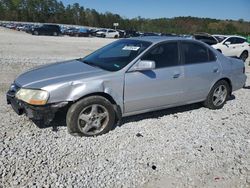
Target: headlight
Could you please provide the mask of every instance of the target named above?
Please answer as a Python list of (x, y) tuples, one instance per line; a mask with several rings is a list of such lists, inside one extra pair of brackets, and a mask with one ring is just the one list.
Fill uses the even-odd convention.
[(36, 105), (42, 105), (46, 104), (49, 96), (49, 93), (47, 91), (41, 90), (25, 89), (21, 88), (16, 94), (16, 98), (25, 102), (29, 104)]

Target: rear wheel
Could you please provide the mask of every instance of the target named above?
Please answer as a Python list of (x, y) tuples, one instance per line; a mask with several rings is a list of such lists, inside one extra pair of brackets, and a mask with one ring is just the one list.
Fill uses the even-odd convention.
[(240, 55), (240, 59), (244, 61), (245, 62), (248, 57), (248, 53), (249, 52), (245, 51), (241, 53), (243, 54)]
[(39, 32), (38, 31), (34, 31), (34, 35), (38, 36), (39, 34)]
[(106, 133), (112, 129), (115, 123), (115, 111), (112, 104), (105, 98), (100, 96), (92, 96), (83, 99), (77, 102), (70, 107), (67, 113), (66, 121), (69, 133), (70, 133), (74, 135), (76, 134), (80, 136), (95, 136), (100, 135)]
[(220, 80), (222, 81), (218, 81), (212, 88), (210, 92), (207, 97), (206, 101), (204, 103), (205, 107), (209, 108), (210, 109), (221, 109), (224, 105), (225, 104), (230, 92), (229, 85), (226, 80)]
[(53, 32), (53, 36), (58, 36), (58, 33), (57, 32)]
[(114, 38), (118, 38), (118, 34), (117, 36), (116, 34)]

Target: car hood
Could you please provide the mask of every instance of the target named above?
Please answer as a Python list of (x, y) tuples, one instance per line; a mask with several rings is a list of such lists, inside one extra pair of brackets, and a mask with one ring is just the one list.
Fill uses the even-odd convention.
[(16, 78), (15, 83), (21, 87), (32, 88), (41, 88), (49, 85), (68, 82), (92, 77), (97, 76), (108, 73), (107, 71), (88, 65), (78, 60), (70, 60), (72, 61), (68, 61), (51, 64), (39, 67), (26, 72), (22, 74), (18, 77)]

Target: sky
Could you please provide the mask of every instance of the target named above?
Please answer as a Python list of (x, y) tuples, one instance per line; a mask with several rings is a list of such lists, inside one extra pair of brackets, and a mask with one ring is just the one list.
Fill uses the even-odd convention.
[(169, 18), (181, 16), (186, 16), (201, 17), (221, 19), (229, 19), (236, 20), (243, 19), (250, 22), (250, 0), (61, 0), (65, 5), (69, 4), (78, 3), (86, 8), (92, 8), (102, 13), (109, 12), (115, 13), (127, 18), (132, 18), (140, 16), (144, 18), (160, 18), (164, 17)]

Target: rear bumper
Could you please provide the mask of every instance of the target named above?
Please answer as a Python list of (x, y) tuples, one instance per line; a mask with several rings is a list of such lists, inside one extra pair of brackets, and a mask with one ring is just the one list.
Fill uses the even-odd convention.
[(7, 100), (7, 104), (10, 104), (15, 112), (19, 115), (25, 114), (28, 117), (33, 120), (43, 120), (45, 124), (47, 124), (51, 122), (54, 118), (55, 117), (55, 113), (68, 104), (68, 102), (63, 102), (51, 104), (49, 104), (42, 106), (36, 106), (30, 105), (26, 103), (15, 98), (11, 92), (9, 91), (6, 95)]

